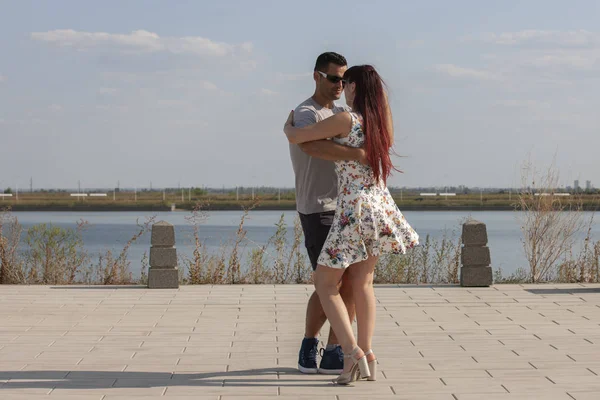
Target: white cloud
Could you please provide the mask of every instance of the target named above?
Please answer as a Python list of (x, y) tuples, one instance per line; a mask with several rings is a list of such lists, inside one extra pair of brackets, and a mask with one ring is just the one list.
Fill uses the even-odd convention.
[(307, 80), (311, 78), (313, 73), (311, 72), (304, 72), (302, 73), (277, 73), (275, 76), (276, 81), (290, 81)]
[(246, 61), (242, 61), (239, 65), (240, 65), (241, 70), (246, 71), (252, 71), (256, 69), (258, 64), (255, 60), (244, 60)]
[(549, 102), (529, 99), (509, 99), (507, 100), (502, 100), (497, 103), (498, 105), (506, 107), (517, 108), (540, 109), (548, 109), (550, 106)]
[(460, 79), (487, 80), (497, 80), (498, 76), (492, 72), (462, 67), (452, 64), (437, 64), (434, 68), (439, 72), (450, 77)]
[(264, 88), (261, 88), (260, 92), (262, 95), (269, 96), (274, 96), (278, 94), (279, 93), (272, 90)]
[(223, 57), (240, 53), (245, 54), (251, 53), (253, 49), (253, 44), (248, 42), (237, 45), (213, 41), (209, 39), (197, 36), (177, 37), (162, 37), (155, 33), (144, 30), (137, 30), (127, 34), (118, 34), (102, 32), (93, 32), (77, 31), (70, 29), (61, 29), (43, 32), (34, 32), (30, 34), (32, 39), (64, 47), (70, 47), (79, 50), (87, 50), (107, 47), (116, 49), (122, 52), (137, 53), (169, 52), (175, 54), (187, 54), (204, 56)]
[[(135, 73), (125, 72), (105, 72), (101, 73), (102, 81), (101, 88), (118, 88), (118, 98), (122, 101), (126, 102), (136, 97), (144, 99), (152, 104), (157, 104), (167, 107), (193, 106), (193, 103), (198, 101), (197, 96), (206, 97), (206, 95), (224, 97), (231, 95), (212, 81), (206, 80), (207, 74), (196, 68), (174, 68), (167, 70)], [(184, 103), (176, 103), (174, 99), (178, 99)]]
[(218, 86), (213, 83), (209, 81), (200, 81), (199, 84), (201, 88), (208, 90), (218, 90)]
[(193, 127), (193, 126), (197, 127), (201, 127), (205, 128), (209, 126), (209, 125), (206, 121), (194, 119), (178, 119), (173, 121), (174, 124), (180, 126), (184, 126)]
[(94, 107), (98, 110), (105, 111), (113, 111), (117, 112), (124, 113), (128, 112), (131, 109), (126, 105), (110, 105), (107, 104), (103, 105), (97, 105)]
[(524, 30), (515, 32), (493, 33), (488, 33), (475, 38), (468, 38), (468, 40), (479, 40), (484, 42), (510, 46), (541, 46), (545, 47), (549, 46), (556, 47), (582, 48), (596, 47), (600, 46), (600, 34), (584, 30), (568, 31), (529, 30), (528, 30)]
[(162, 82), (165, 88), (187, 91), (212, 91), (224, 93), (215, 83), (202, 79), (205, 74), (200, 74), (194, 70), (187, 70), (177, 69), (170, 73), (159, 72), (142, 77), (148, 86), (155, 82)]
[(250, 42), (245, 42), (240, 45), (240, 48), (247, 52), (247, 53), (251, 53), (253, 50), (253, 44)]
[(582, 70), (591, 70), (596, 69), (600, 60), (600, 51), (576, 50), (571, 51), (559, 50), (555, 50), (553, 51), (549, 51), (530, 53), (523, 62), (523, 65), (540, 68), (551, 67), (555, 67)]
[(503, 55), (487, 54), (482, 57), (498, 66), (503, 65), (502, 69), (519, 68), (528, 68), (541, 69), (554, 74), (567, 73), (569, 79), (574, 79), (573, 71), (579, 71), (590, 72), (599, 70), (600, 62), (600, 33), (583, 30), (565, 31), (535, 30), (522, 30), (522, 31), (498, 33), (489, 33), (467, 37), (462, 41), (484, 43), (488, 49), (490, 44), (515, 50), (512, 52), (502, 51)]
[(168, 99), (161, 99), (159, 98), (155, 100), (157, 106), (165, 108), (179, 108), (184, 107), (187, 105), (186, 101), (182, 100)]
[(111, 34), (103, 32), (87, 32), (77, 31), (70, 29), (60, 29), (43, 32), (34, 32), (30, 34), (32, 39), (67, 47), (72, 47), (80, 49), (84, 49), (96, 47), (103, 44), (116, 45), (128, 47), (142, 51), (155, 51), (164, 50), (164, 45), (157, 34), (142, 30), (133, 31), (131, 34)]
[(514, 32), (491, 33), (464, 38), (463, 41), (472, 44), (482, 43), (486, 46), (481, 55), (481, 59), (485, 64), (484, 69), (472, 69), (449, 64), (442, 64), (434, 67), (438, 72), (454, 78), (494, 81), (502, 82), (505, 89), (520, 90), (524, 88), (568, 86), (584, 81), (597, 80), (600, 76), (600, 34), (583, 30), (570, 31), (523, 30)]
[(401, 40), (397, 41), (396, 45), (398, 49), (411, 49), (420, 48), (424, 46), (426, 41), (418, 39), (413, 39), (415, 40)]
[[(180, 38), (169, 38), (160, 40), (165, 49), (162, 49), (177, 54), (189, 54), (211, 56), (217, 56), (221, 57), (234, 53), (235, 47), (229, 44), (214, 42), (208, 39), (200, 37), (184, 37)], [(243, 47), (239, 47), (245, 51), (247, 50)]]
[(118, 90), (119, 89), (107, 87), (101, 87), (98, 91), (99, 94), (110, 95), (115, 94)]
[(48, 107), (48, 109), (51, 111), (56, 112), (60, 112), (64, 109), (63, 108), (61, 105), (57, 104), (53, 104)]

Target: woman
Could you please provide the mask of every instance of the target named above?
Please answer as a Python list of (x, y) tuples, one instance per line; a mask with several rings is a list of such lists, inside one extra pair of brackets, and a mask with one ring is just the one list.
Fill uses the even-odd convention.
[[(338, 177), (338, 199), (333, 224), (319, 258), (315, 278), (315, 287), (327, 317), (340, 342), (346, 359), (350, 359), (353, 363), (345, 362), (343, 373), (335, 380), (339, 384), (347, 384), (361, 377), (370, 380), (376, 380), (376, 359), (371, 347), (375, 321), (376, 302), (373, 287), (373, 273), (378, 257), (384, 253), (404, 254), (406, 250), (418, 244), (418, 235), (408, 224), (392, 198), (386, 186), (386, 182), (392, 168), (389, 152), (393, 142), (393, 130), (391, 114), (382, 79), (372, 65), (353, 66), (344, 73), (344, 92), (347, 103), (354, 111), (339, 113), (316, 124), (303, 128), (292, 127), (293, 111), (289, 117), (284, 128), (289, 141), (296, 144), (311, 141), (331, 138), (338, 143), (354, 147), (364, 146), (367, 154), (368, 166), (355, 161), (336, 161), (336, 170)], [(356, 310), (358, 330), (358, 344), (355, 338), (347, 312), (338, 290), (338, 285), (346, 268), (352, 281)]]

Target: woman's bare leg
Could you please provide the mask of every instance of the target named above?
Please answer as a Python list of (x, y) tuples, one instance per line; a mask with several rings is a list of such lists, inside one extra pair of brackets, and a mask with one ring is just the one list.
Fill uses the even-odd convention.
[[(348, 270), (352, 284), (354, 295), (358, 332), (358, 346), (365, 351), (371, 349), (376, 317), (376, 300), (373, 287), (373, 280), (374, 270), (378, 257), (370, 256), (367, 260), (351, 265)], [(370, 362), (376, 357), (372, 354), (369, 354), (367, 358)]]

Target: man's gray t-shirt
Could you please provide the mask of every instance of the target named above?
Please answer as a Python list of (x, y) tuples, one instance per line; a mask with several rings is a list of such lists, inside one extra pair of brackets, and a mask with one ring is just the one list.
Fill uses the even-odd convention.
[[(337, 179), (334, 162), (312, 157), (302, 151), (298, 145), (290, 143), (290, 154), (295, 175), (296, 202), (298, 213), (309, 214), (335, 210), (337, 198)], [(346, 111), (345, 107), (335, 105), (333, 109), (321, 106), (311, 97), (299, 105), (294, 111), (294, 126), (302, 127), (319, 122), (339, 112)]]

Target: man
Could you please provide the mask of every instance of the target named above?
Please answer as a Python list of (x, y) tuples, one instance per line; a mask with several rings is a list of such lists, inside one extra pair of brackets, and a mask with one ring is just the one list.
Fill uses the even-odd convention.
[[(337, 187), (337, 178), (333, 161), (340, 160), (358, 160), (365, 163), (366, 156), (363, 149), (344, 146), (329, 140), (319, 140), (298, 145), (290, 144), (290, 154), (295, 175), (296, 202), (305, 238), (305, 244), (313, 269), (316, 269), (317, 261), (331, 226), (336, 207)], [(344, 86), (343, 75), (347, 68), (347, 63), (345, 57), (333, 52), (322, 53), (317, 59), (313, 75), (316, 85), (314, 95), (299, 105), (294, 112), (294, 125), (300, 127), (316, 123), (346, 109), (337, 105), (333, 102), (340, 99)], [(318, 333), (326, 321), (326, 317), (317, 294), (314, 291), (307, 304), (305, 335), (299, 354), (298, 369), (304, 373), (341, 374), (343, 369), (343, 355), (335, 333), (330, 329), (327, 345), (323, 352), (319, 368), (317, 368)], [(344, 273), (341, 284), (340, 293), (348, 311), (352, 321), (355, 315), (352, 289)]]

